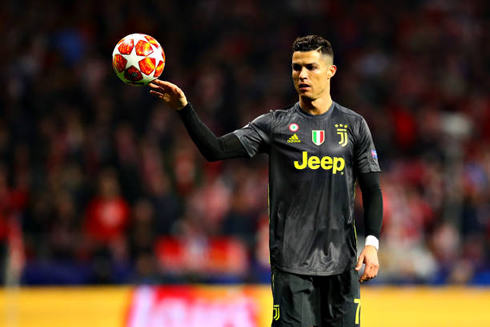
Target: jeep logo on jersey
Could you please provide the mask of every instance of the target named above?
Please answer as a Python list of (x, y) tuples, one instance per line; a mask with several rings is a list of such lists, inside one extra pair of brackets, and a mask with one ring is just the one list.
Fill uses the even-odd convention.
[(319, 146), (325, 141), (325, 131), (323, 130), (313, 130), (312, 133), (312, 139), (313, 143)]
[(308, 152), (303, 150), (302, 155), (302, 162), (294, 161), (294, 167), (299, 170), (302, 170), (308, 167), (310, 169), (315, 170), (321, 168), (325, 170), (332, 170), (333, 175), (338, 173), (336, 172), (342, 172), (345, 167), (345, 160), (341, 157), (333, 157), (325, 156), (321, 158), (317, 156), (312, 156), (308, 157)]

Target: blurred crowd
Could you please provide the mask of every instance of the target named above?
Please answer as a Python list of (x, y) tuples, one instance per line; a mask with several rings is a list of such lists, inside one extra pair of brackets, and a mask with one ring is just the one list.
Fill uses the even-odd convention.
[[(332, 41), (338, 71), (332, 82), (332, 99), (364, 116), (370, 126), (380, 159), (385, 210), (380, 253), (381, 271), (374, 283), (490, 284), (490, 128), (490, 54), (489, 31), (490, 3), (482, 0), (410, 0), (392, 1), (290, 0), (282, 2), (253, 0), (157, 1), (30, 1), (3, 1), (0, 5), (0, 33), (2, 40), (0, 103), (0, 244), (3, 272), (15, 271), (22, 284), (174, 283), (185, 282), (269, 282), (267, 194), (267, 155), (207, 164), (187, 135), (176, 113), (149, 95), (147, 87), (131, 87), (118, 80), (111, 67), (111, 54), (116, 43), (125, 35), (137, 32), (153, 35), (165, 49), (167, 63), (161, 78), (181, 86), (205, 123), (218, 135), (233, 131), (267, 110), (284, 108), (298, 100), (290, 76), (291, 44), (298, 35), (319, 34)], [(356, 222), (362, 236), (362, 196), (357, 197)]]

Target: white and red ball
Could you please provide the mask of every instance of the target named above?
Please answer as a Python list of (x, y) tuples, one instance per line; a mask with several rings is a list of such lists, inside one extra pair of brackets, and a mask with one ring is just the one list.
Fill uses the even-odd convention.
[(165, 54), (161, 45), (157, 42), (155, 38), (145, 34), (135, 33), (126, 36), (118, 42), (114, 49), (112, 57), (112, 65), (115, 73), (121, 80), (128, 84), (138, 86), (146, 85), (160, 76), (163, 71), (165, 64)]

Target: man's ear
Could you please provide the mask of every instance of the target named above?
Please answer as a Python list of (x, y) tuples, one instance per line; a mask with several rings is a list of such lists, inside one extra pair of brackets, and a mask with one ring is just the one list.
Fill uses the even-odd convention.
[(337, 70), (337, 67), (334, 65), (330, 65), (328, 69), (327, 75), (329, 79), (333, 77), (335, 74)]

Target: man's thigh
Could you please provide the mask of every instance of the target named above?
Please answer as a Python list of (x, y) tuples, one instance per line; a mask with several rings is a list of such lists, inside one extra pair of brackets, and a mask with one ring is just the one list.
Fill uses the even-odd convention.
[(358, 275), (355, 270), (349, 271), (340, 275), (320, 277), (316, 276), (307, 276), (288, 273), (272, 268), (272, 289), (274, 301), (272, 327), (309, 327), (313, 326), (324, 327), (351, 327), (360, 326), (360, 303)]
[(316, 325), (319, 317), (315, 305), (317, 302), (317, 293), (313, 285), (313, 278), (310, 276), (306, 276), (289, 273), (276, 269), (272, 267), (272, 291), (274, 301), (272, 327), (310, 327)]
[(358, 272), (352, 269), (342, 274), (333, 276), (319, 277), (314, 279), (314, 286), (318, 289), (320, 301), (321, 327), (356, 327), (360, 326), (360, 312), (361, 308), (360, 295), (360, 286)]

